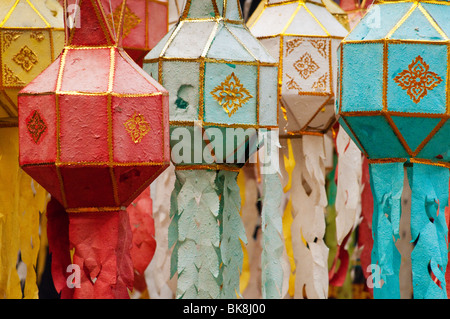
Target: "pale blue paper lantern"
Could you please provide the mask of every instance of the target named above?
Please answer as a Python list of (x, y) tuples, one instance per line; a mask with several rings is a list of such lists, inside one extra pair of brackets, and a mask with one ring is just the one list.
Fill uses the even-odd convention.
[(369, 160), (374, 207), (373, 223), (374, 247), (372, 253), (374, 288), (374, 296), (378, 298), (400, 298), (399, 277), (401, 255), (395, 247), (395, 242), (399, 237), (399, 226), (405, 166), (412, 191), (411, 208), (411, 234), (414, 247), (411, 257), (412, 263), (414, 298), (446, 298), (445, 272), (447, 263), (447, 227), (444, 210), (448, 205), (450, 144), (449, 99), (448, 87), (449, 71), (450, 1), (379, 1), (373, 6), (359, 23), (342, 42), (338, 52), (338, 96), (336, 106), (339, 122)]

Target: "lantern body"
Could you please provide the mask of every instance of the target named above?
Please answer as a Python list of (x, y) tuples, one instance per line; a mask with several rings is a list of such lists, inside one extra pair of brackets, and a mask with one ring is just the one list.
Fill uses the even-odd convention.
[(60, 53), (64, 45), (63, 8), (55, 1), (25, 1), (5, 0), (0, 2), (0, 122), (0, 127), (9, 126), (17, 126), (17, 96), (19, 91), (47, 67)]
[(342, 25), (326, 8), (321, 1), (269, 1), (250, 27), (252, 32), (280, 63), (280, 71), (278, 75), (278, 102), (281, 110), (279, 118), (280, 132), (288, 135), (319, 134), (326, 133), (335, 121), (334, 108), (336, 69), (336, 50), (340, 42), (348, 32)]
[(68, 212), (115, 211), (123, 209), (148, 186), (169, 163), (168, 117), (168, 92), (150, 77), (117, 45), (105, 26), (107, 21), (103, 15), (93, 17), (101, 5), (95, 0), (83, 0), (84, 12), (81, 16), (82, 27), (69, 30), (70, 40), (57, 60), (19, 93), (19, 138), (20, 144), (19, 159), (21, 167), (63, 204)]
[[(277, 128), (277, 63), (245, 26), (240, 11), (238, 1), (228, 1), (226, 6), (215, 1), (192, 1), (187, 3), (178, 22), (144, 59), (144, 69), (171, 93), (169, 100), (171, 135), (172, 159), (177, 167), (194, 168), (213, 168), (221, 165), (228, 166), (227, 161), (233, 156), (242, 166), (254, 150), (247, 151), (243, 159), (237, 159), (236, 150), (249, 148), (259, 128)], [(204, 157), (196, 159), (193, 154), (199, 154), (198, 150), (192, 149), (191, 157), (181, 161), (174, 160), (174, 152), (181, 143), (186, 143), (186, 149), (200, 145), (195, 140), (199, 133), (201, 150), (205, 149), (208, 140), (224, 145), (223, 150), (216, 147), (214, 156), (209, 160)], [(227, 129), (251, 129), (243, 133), (235, 132), (239, 136), (235, 142), (233, 138), (227, 137)], [(181, 141), (172, 137), (177, 136), (180, 128), (184, 131), (189, 131), (190, 139), (186, 138)]]
[(449, 2), (427, 3), (403, 2), (405, 3), (387, 2), (376, 5), (373, 10), (379, 16), (378, 25), (370, 11), (343, 41), (339, 51), (340, 70), (338, 83), (340, 87), (336, 107), (341, 125), (369, 159), (384, 160), (400, 159), (414, 161), (448, 162), (450, 146), (448, 139), (450, 132), (450, 125), (447, 121), (449, 100), (447, 89), (448, 77), (448, 51), (450, 28), (448, 21), (450, 10)]

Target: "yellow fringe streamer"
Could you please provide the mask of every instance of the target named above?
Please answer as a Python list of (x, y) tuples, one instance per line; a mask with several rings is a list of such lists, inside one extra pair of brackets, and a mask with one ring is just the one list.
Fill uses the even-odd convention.
[[(240, 277), (240, 290), (241, 296), (247, 287), (250, 280), (250, 265), (249, 261), (248, 252), (245, 244), (241, 240), (241, 244), (243, 252), (243, 262), (242, 271)], [(239, 175), (238, 173), (237, 182), (240, 190), (241, 204), (241, 209), (240, 214), (242, 217), (242, 210), (245, 204), (245, 174), (241, 168)]]
[[(31, 298), (38, 298), (38, 292), (36, 270), (36, 265), (39, 253), (42, 249), (40, 241), (40, 232), (45, 231), (45, 226), (40, 230), (41, 224), (41, 217), (45, 212), (48, 199), (47, 192), (21, 169), (18, 164), (18, 128), (2, 128), (0, 136), (0, 179), (3, 183), (0, 183), (0, 239), (2, 244), (0, 248), (0, 298), (8, 299)], [(16, 268), (19, 254), (22, 261), (26, 266), (26, 275), (24, 279), (24, 287), (22, 292), (20, 278)]]

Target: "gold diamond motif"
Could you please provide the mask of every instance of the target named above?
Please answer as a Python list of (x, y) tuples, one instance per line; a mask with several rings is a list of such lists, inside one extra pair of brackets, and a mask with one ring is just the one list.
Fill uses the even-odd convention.
[(26, 71), (30, 71), (33, 66), (38, 62), (38, 59), (34, 52), (28, 47), (25, 45), (26, 46), (22, 47), (20, 51), (13, 57), (13, 61), (17, 63), (19, 65)]
[[(126, 5), (125, 6), (123, 21), (123, 31), (122, 38), (125, 38), (131, 31), (133, 29), (140, 23), (141, 23), (141, 19)], [(109, 22), (112, 27), (113, 25), (117, 33), (119, 29), (119, 23), (121, 16), (122, 3), (118, 6), (117, 6), (112, 15), (110, 13), (107, 17)]]
[(210, 93), (214, 98), (223, 108), (228, 115), (230, 117), (251, 98), (253, 97), (250, 93), (240, 82), (240, 81), (233, 72), (218, 86), (212, 91)]
[(305, 53), (304, 55), (300, 57), (300, 59), (296, 61), (293, 65), (303, 79), (308, 79), (310, 75), (317, 71), (319, 67), (315, 61), (314, 61), (309, 53)]
[(408, 67), (408, 69), (403, 71), (396, 76), (394, 80), (402, 89), (407, 91), (408, 96), (417, 104), (423, 98), (432, 90), (439, 84), (443, 81), (436, 73), (429, 71), (429, 66), (423, 59), (419, 54), (412, 62)]
[(146, 120), (143, 115), (139, 114), (140, 113), (135, 112), (132, 117), (131, 117), (126, 121), (123, 123), (127, 132), (129, 133), (133, 142), (137, 144), (137, 143), (141, 142), (142, 138), (150, 131), (150, 125)]

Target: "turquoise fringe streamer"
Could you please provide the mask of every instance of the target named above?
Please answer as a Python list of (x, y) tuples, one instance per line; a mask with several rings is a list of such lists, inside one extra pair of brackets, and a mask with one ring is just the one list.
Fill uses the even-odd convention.
[(221, 201), (222, 205), (221, 214), (221, 238), (220, 251), (223, 264), (222, 268), (223, 286), (221, 292), (221, 298), (226, 299), (234, 299), (240, 296), (240, 275), (242, 271), (243, 259), (243, 253), (241, 241), (247, 245), (247, 240), (244, 226), (240, 214), (241, 201), (237, 179), (238, 172), (223, 171), (219, 171), (217, 180), (218, 189), (222, 190), (222, 194)]
[(374, 202), (374, 208), (372, 222), (372, 229), (374, 240), (372, 252), (372, 270), (374, 270), (372, 275), (374, 287), (373, 288), (374, 298), (379, 299), (400, 299), (400, 294), (399, 273), (400, 269), (401, 257), (399, 252), (395, 245), (395, 241), (399, 239), (399, 233), (401, 210), (401, 197), (403, 189), (404, 174), (403, 163), (386, 163), (384, 164), (370, 164), (369, 169), (370, 169), (371, 185)]
[(215, 186), (217, 171), (193, 170), (191, 171), (176, 171), (176, 181), (171, 200), (171, 212), (172, 220), (169, 229), (169, 247), (174, 246), (171, 263), (171, 275), (178, 273), (176, 297), (187, 299), (218, 299), (221, 293), (220, 288), (222, 281), (220, 268), (221, 260), (220, 254), (219, 203), (219, 198)]
[(415, 245), (411, 255), (413, 282), (413, 295), (415, 299), (447, 299), (446, 289), (445, 274), (448, 260), (447, 239), (448, 228), (447, 228), (444, 210), (448, 205), (448, 197), (449, 169), (447, 168), (422, 164), (413, 164), (413, 167), (408, 167), (408, 176), (412, 191), (411, 210), (411, 229), (412, 241)]
[(261, 280), (262, 290), (262, 297), (265, 299), (278, 299), (282, 298), (282, 285), (283, 281), (282, 256), (284, 243), (282, 237), (282, 218), (280, 211), (281, 200), (283, 191), (280, 179), (278, 174), (263, 174), (262, 217), (262, 251), (261, 260), (262, 276)]

